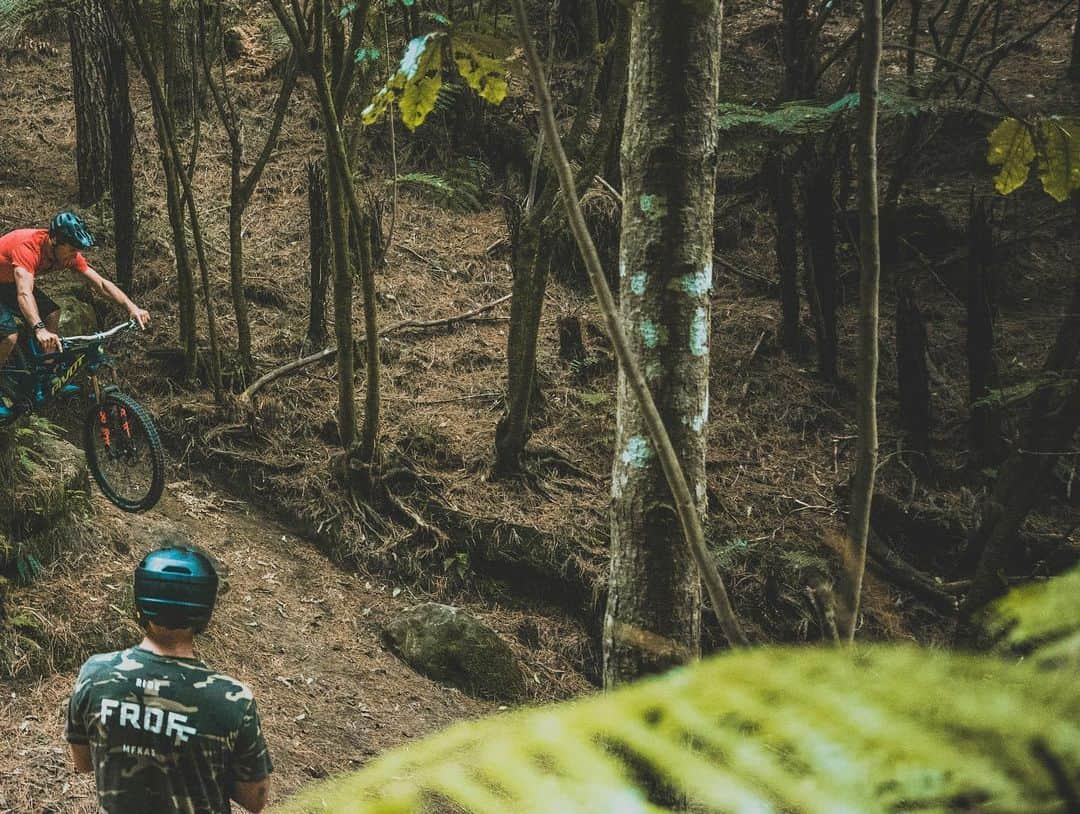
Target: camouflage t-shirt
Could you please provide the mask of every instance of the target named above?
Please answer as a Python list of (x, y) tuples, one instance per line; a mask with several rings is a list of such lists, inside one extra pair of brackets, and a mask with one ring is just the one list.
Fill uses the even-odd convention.
[(228, 814), (233, 782), (258, 782), (273, 770), (251, 689), (237, 680), (214, 671), (198, 660), (159, 656), (139, 647), (91, 657), (82, 667), (69, 703), (66, 737), (71, 744), (89, 744), (95, 774), (101, 813), (117, 814)]

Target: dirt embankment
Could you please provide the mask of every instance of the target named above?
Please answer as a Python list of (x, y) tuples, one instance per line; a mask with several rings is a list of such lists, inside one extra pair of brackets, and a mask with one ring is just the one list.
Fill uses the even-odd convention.
[[(275, 794), (279, 799), (312, 778), (357, 767), (378, 753), (463, 718), (485, 714), (498, 708), (417, 675), (383, 648), (379, 637), (380, 625), (398, 611), (420, 599), (410, 588), (343, 570), (290, 530), (255, 514), (243, 503), (196, 482), (171, 482), (160, 505), (150, 514), (133, 517), (117, 511), (98, 495), (94, 499), (95, 520), (81, 532), (82, 543), (72, 548), (32, 586), (11, 596), (11, 610), (37, 619), (37, 646), (49, 648), (57, 672), (30, 679), (0, 682), (0, 814), (88, 814), (93, 811), (93, 780), (73, 775), (63, 737), (65, 704), (81, 659), (96, 649), (117, 649), (137, 642), (140, 634), (132, 621), (129, 583), (134, 566), (159, 532), (179, 532), (210, 552), (226, 571), (222, 595), (211, 628), (198, 644), (201, 658), (253, 686), (276, 767)], [(588, 684), (546, 646), (563, 635), (556, 627), (531, 623), (521, 614), (474, 606), (471, 610), (510, 642), (524, 663), (531, 700), (538, 701), (587, 692)], [(539, 631), (529, 648), (518, 642), (521, 629)]]

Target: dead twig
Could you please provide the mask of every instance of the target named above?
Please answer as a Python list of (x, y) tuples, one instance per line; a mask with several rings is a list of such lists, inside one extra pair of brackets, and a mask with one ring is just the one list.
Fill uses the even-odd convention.
[[(248, 404), (256, 393), (275, 380), (309, 365), (329, 359), (337, 354), (337, 347), (328, 347), (318, 352), (290, 362), (265, 374), (254, 382), (239, 395), (238, 400), (241, 404)], [(510, 299), (512, 295), (507, 295), (499, 299), (466, 312), (449, 317), (430, 321), (404, 320), (382, 328), (379, 332), (380, 337), (395, 332), (404, 330), (425, 329), (450, 325), (457, 322), (469, 320), (494, 308)], [(363, 342), (365, 338), (361, 337), (357, 342)]]

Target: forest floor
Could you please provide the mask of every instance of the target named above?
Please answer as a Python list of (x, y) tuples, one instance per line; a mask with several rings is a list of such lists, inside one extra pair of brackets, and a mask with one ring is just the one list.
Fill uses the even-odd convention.
[[(420, 737), (457, 720), (494, 712), (498, 704), (479, 701), (418, 675), (381, 645), (380, 628), (398, 612), (425, 599), (403, 586), (341, 568), (288, 528), (266, 519), (246, 504), (201, 482), (172, 481), (157, 508), (140, 517), (123, 514), (98, 494), (93, 499), (93, 519), (76, 534), (79, 540), (30, 587), (19, 593), (13, 612), (37, 618), (39, 638), (57, 669), (32, 680), (2, 684), (0, 695), (0, 814), (89, 814), (95, 810), (92, 775), (75, 776), (63, 737), (66, 705), (81, 660), (95, 650), (121, 649), (138, 643), (142, 635), (133, 622), (130, 582), (134, 567), (157, 533), (181, 534), (210, 553), (222, 567), (224, 581), (210, 630), (196, 642), (198, 657), (250, 685), (255, 693), (275, 766), (274, 795), (278, 800), (311, 779), (356, 768), (382, 751)], [(527, 648), (517, 640), (522, 613), (474, 602), (463, 605), (510, 643), (525, 667), (531, 703), (587, 693), (589, 684), (544, 643), (559, 635), (553, 628)]]
[[(472, 608), (513, 643), (521, 626), (540, 630), (539, 645), (524, 655), (538, 677), (537, 700), (584, 692), (597, 672), (596, 627), (604, 592), (610, 463), (614, 438), (614, 365), (591, 298), (574, 279), (573, 249), (560, 253), (545, 303), (538, 363), (544, 403), (536, 418), (532, 446), (550, 454), (532, 461), (533, 478), (490, 480), (494, 433), (504, 403), (507, 305), (451, 327), (396, 331), (381, 340), (384, 451), (391, 466), (414, 473), (397, 494), (447, 535), (436, 544), (399, 517), (377, 524), (353, 511), (331, 472), (337, 383), (333, 366), (312, 366), (263, 390), (250, 414), (216, 407), (205, 388), (178, 383), (162, 350), (177, 345), (176, 290), (160, 165), (145, 88), (135, 79), (139, 257), (132, 297), (154, 315), (154, 326), (121, 354), (120, 384), (151, 407), (171, 445), (170, 489), (151, 524), (180, 523), (231, 567), (235, 583), (205, 651), (209, 660), (251, 682), (274, 708), (268, 727), (286, 788), (452, 719), (492, 709), (418, 678), (380, 649), (374, 622), (412, 599), (433, 596)], [(834, 569), (856, 439), (853, 387), (857, 258), (848, 232), (841, 240), (840, 382), (829, 386), (816, 373), (805, 310), (806, 354), (790, 359), (779, 349), (772, 206), (757, 173), (764, 149), (724, 153), (720, 183), (741, 191), (718, 198), (708, 464), (709, 532), (738, 610), (755, 641), (817, 641), (824, 633), (807, 586), (807, 573)], [(905, 263), (884, 270), (882, 315), (880, 491), (903, 509), (907, 520), (878, 526), (895, 548), (928, 573), (948, 578), (952, 555), (974, 523), (993, 474), (968, 456), (965, 336), (966, 229), (972, 199), (996, 199), (984, 147), (995, 117), (978, 113), (934, 118), (903, 199), (924, 215), (904, 238), (918, 249)], [(404, 186), (392, 250), (376, 281), (381, 324), (449, 317), (497, 300), (511, 292), (502, 188), (482, 181), (479, 211), (454, 212)], [(245, 217), (247, 288), (259, 373), (314, 351), (305, 338), (309, 297), (307, 163), (322, 154), (307, 82), (300, 83), (279, 144)], [(1080, 251), (1073, 215), (1030, 186), (994, 208), (999, 259), (998, 352), (1004, 386), (1021, 383), (1040, 367), (1058, 324), (1066, 285)], [(74, 125), (66, 44), (54, 34), (54, 47), (14, 57), (0, 76), (12, 119), (0, 132), (0, 230), (40, 224), (74, 200)], [(0, 770), (9, 807), (32, 798), (67, 813), (65, 761), (60, 740), (60, 706), (75, 667), (70, 654), (58, 673), (15, 688), (0, 722)], [(918, 476), (905, 460), (898, 418), (893, 319), (894, 282), (909, 274), (928, 325), (934, 421), (932, 478)], [(110, 647), (136, 632), (114, 619), (103, 586), (122, 585), (144, 537), (96, 497), (106, 529), (131, 552), (109, 549), (103, 567), (53, 571), (15, 600), (57, 621), (71, 608), (93, 608)], [(777, 9), (756, 1), (727, 4), (724, 100), (748, 104), (769, 100), (779, 84)], [(212, 289), (230, 378), (234, 375), (235, 326), (230, 312), (226, 241), (227, 159), (222, 128), (210, 112), (202, 126), (196, 188), (210, 246)], [(1003, 66), (996, 81), (1013, 106), (1065, 111), (1080, 109), (1080, 85), (1064, 81), (1070, 22), (1064, 19)], [(949, 641), (951, 619), (903, 587), (872, 579), (862, 639), (897, 638), (939, 644)], [(255, 153), (278, 82), (265, 70), (278, 56), (265, 19), (240, 23), (246, 53), (230, 67)], [(1052, 501), (1029, 521), (1028, 573), (1046, 573), (1045, 550), (1080, 552), (1075, 458), (1064, 459)], [(399, 133), (401, 171), (457, 172), (475, 156), (455, 141), (454, 119), (439, 113), (415, 134)], [(572, 365), (559, 357), (559, 321), (581, 319), (587, 360)], [(362, 176), (383, 191), (387, 141), (380, 130)], [(590, 210), (598, 227), (619, 217), (615, 200), (593, 189)], [(524, 84), (515, 78), (508, 101), (531, 128), (535, 111)], [(883, 124), (883, 156), (896, 157), (901, 130), (895, 118)], [(831, 45), (849, 34), (853, 18), (840, 14), (823, 35)], [(93, 251), (91, 263), (111, 274), (112, 248)], [(499, 558), (501, 548), (531, 554), (520, 567)], [(321, 651), (331, 660), (321, 673), (305, 655)], [(723, 646), (715, 626), (707, 623), (707, 648)], [(884, 76), (900, 75), (900, 58), (892, 54)], [(247, 595), (262, 629), (247, 627)], [(91, 225), (108, 227), (109, 215), (94, 210)], [(224, 639), (234, 633), (247, 649), (240, 655)], [(610, 235), (600, 251), (611, 264)]]

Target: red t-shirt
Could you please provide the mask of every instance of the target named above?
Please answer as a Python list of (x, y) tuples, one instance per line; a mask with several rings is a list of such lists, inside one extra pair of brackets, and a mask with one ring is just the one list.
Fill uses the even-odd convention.
[[(35, 276), (61, 267), (53, 252), (46, 229), (18, 229), (0, 237), (0, 284), (14, 284), (14, 267), (22, 267)], [(82, 253), (76, 253), (64, 267), (83, 274), (90, 268)]]

